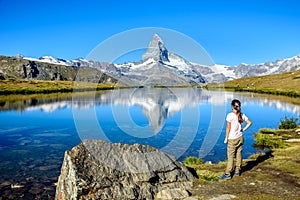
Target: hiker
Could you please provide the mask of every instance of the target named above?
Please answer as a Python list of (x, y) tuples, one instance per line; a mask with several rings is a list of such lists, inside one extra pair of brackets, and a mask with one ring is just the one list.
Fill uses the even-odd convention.
[[(227, 153), (228, 161), (227, 166), (225, 172), (221, 177), (220, 175), (220, 179), (231, 179), (231, 173), (233, 172), (234, 166), (233, 167), (234, 161), (234, 155), (236, 158), (236, 164), (234, 176), (240, 176), (241, 172), (242, 158), (242, 149), (244, 142), (243, 132), (247, 130), (251, 125), (252, 123), (248, 118), (246, 115), (241, 112), (241, 104), (239, 100), (235, 99), (231, 101), (231, 104), (232, 112), (228, 113), (226, 119), (227, 122), (226, 127), (226, 136), (224, 142), (227, 146)], [(242, 129), (243, 122), (247, 123), (245, 127), (243, 128)]]

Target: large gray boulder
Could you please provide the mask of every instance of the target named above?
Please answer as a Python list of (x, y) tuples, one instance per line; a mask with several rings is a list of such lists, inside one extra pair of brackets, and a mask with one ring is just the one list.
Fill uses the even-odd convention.
[(153, 147), (137, 144), (131, 145), (118, 143), (114, 144), (106, 141), (98, 140), (85, 140), (68, 152), (66, 150), (57, 186), (55, 199), (64, 199), (68, 200), (77, 199), (183, 199), (189, 195), (188, 189), (191, 188), (194, 177), (190, 171), (181, 163), (172, 156), (163, 153)]

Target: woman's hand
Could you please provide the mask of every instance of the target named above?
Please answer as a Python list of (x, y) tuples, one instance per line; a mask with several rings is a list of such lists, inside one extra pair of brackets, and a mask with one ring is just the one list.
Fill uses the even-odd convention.
[(227, 136), (224, 140), (224, 144), (227, 144), (228, 143), (228, 139)]

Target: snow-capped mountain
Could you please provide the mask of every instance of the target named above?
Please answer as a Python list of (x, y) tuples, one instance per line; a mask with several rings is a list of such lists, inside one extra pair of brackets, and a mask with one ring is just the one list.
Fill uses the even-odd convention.
[(260, 76), (264, 75), (277, 74), (291, 71), (300, 69), (300, 54), (290, 58), (278, 60), (274, 62), (268, 62), (259, 64), (251, 65), (242, 63), (237, 66), (233, 66), (219, 65), (216, 64), (211, 66), (204, 66), (193, 63), (193, 64), (206, 80), (208, 82), (224, 82), (226, 81), (244, 77)]
[(235, 74), (239, 77), (247, 77), (261, 75), (276, 74), (295, 70), (300, 69), (300, 53), (299, 55), (289, 58), (278, 60), (274, 62), (268, 62), (254, 65), (242, 64), (238, 65), (235, 71)]
[(92, 61), (80, 58), (73, 60), (67, 60), (56, 58), (49, 56), (45, 56), (37, 59), (25, 57), (24, 59), (40, 62), (70, 66), (87, 66), (99, 69), (101, 71), (117, 79), (122, 83), (129, 85), (142, 85), (146, 86), (155, 85), (163, 85), (186, 84), (201, 84), (205, 82), (205, 80), (199, 72), (193, 68), (193, 65), (184, 59), (168, 50), (165, 46), (161, 38), (156, 33), (150, 42), (146, 52), (144, 53), (140, 62), (133, 62), (121, 64), (114, 64)]
[(179, 56), (173, 53), (166, 48), (161, 38), (156, 34), (155, 34), (150, 42), (148, 47), (146, 51), (142, 56), (142, 60), (140, 62), (120, 64), (115, 66), (121, 74), (121, 80), (124, 81), (130, 85), (163, 85), (186, 84), (201, 84), (205, 82), (205, 80), (199, 72), (193, 69), (193, 65)]
[(85, 59), (83, 58), (79, 58), (72, 60), (67, 60), (59, 58), (57, 58), (50, 56), (43, 56), (39, 58), (22, 57), (24, 58), (24, 59), (32, 61), (47, 63), (52, 64), (68, 66), (83, 66), (96, 67), (103, 63), (101, 62), (97, 62), (90, 60)]
[(146, 86), (157, 85), (192, 84), (201, 84), (205, 82), (223, 82), (244, 77), (266, 75), (286, 72), (290, 71), (300, 69), (300, 54), (291, 58), (284, 59), (273, 62), (269, 62), (253, 65), (242, 63), (237, 66), (229, 66), (216, 64), (211, 66), (206, 66), (190, 62), (168, 50), (159, 36), (155, 34), (150, 42), (146, 52), (143, 54), (140, 62), (132, 62), (121, 64), (114, 64), (110, 63), (93, 61), (82, 58), (80, 58), (73, 60), (66, 60), (49, 56), (40, 57), (39, 59), (26, 57), (23, 59), (34, 61), (69, 66), (86, 66), (95, 68), (117, 79), (122, 83), (129, 85), (142, 85)]

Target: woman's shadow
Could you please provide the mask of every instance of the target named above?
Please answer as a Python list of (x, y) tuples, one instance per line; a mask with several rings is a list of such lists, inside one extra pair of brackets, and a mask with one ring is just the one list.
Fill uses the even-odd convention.
[(270, 158), (275, 157), (272, 155), (273, 151), (271, 150), (270, 150), (265, 153), (266, 154), (260, 155), (254, 160), (247, 161), (246, 165), (242, 166), (242, 167), (241, 171), (243, 172), (252, 170), (252, 169), (260, 163), (261, 163)]

